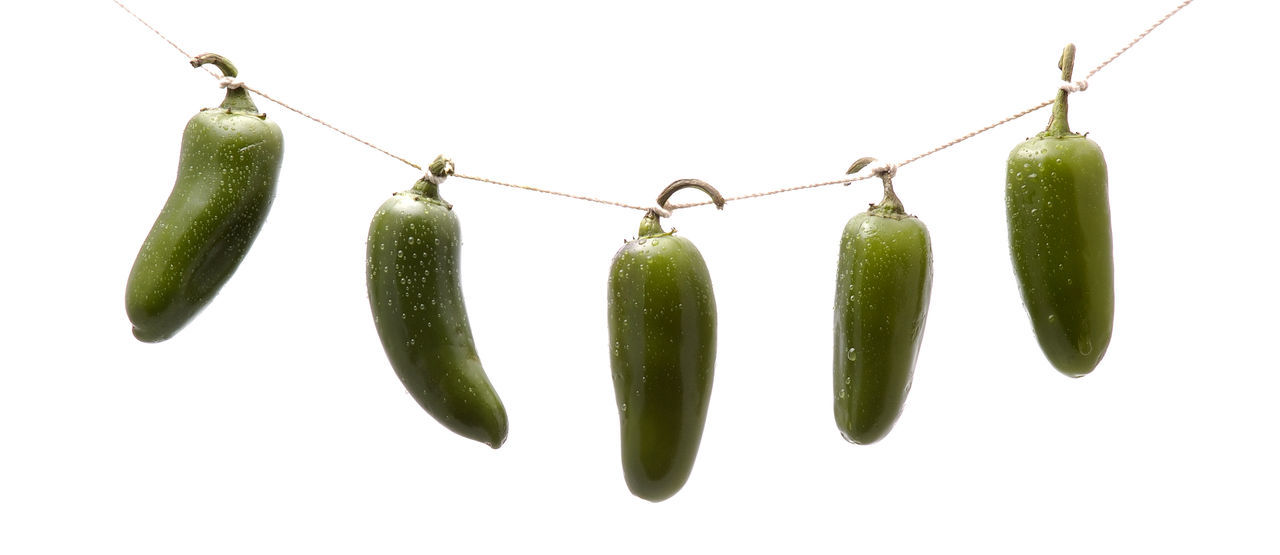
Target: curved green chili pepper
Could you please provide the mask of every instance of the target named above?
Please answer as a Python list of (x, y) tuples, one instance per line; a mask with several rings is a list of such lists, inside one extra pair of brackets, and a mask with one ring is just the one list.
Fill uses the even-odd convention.
[[(705, 423), (713, 379), (716, 350), (716, 307), (710, 277), (703, 257), (691, 241), (663, 230), (657, 214), (651, 210), (642, 220), (637, 238), (627, 242), (613, 257), (608, 285), (608, 325), (612, 349), (611, 364), (620, 424), (622, 464), (627, 485), (634, 495), (655, 502), (667, 499), (683, 488), (693, 468)], [(657, 202), (662, 207), (675, 190), (694, 186), (710, 194), (719, 208), (725, 203), (717, 191), (699, 180), (679, 180), (666, 189)]]
[[(914, 367), (922, 340), (931, 292), (932, 264), (930, 236), (925, 225), (916, 217), (906, 214), (891, 185), (891, 175), (883, 173), (884, 197), (881, 203), (849, 220), (842, 235), (836, 280), (834, 337), (834, 412), (838, 427), (847, 441), (867, 445), (884, 437), (898, 419), (912, 383)], [(858, 172), (865, 159), (855, 164), (848, 173)]]
[[(1045, 357), (1061, 372), (1074, 378), (1093, 371), (1109, 346), (1112, 331), (1114, 304), (1112, 243), (1106, 162), (1098, 145), (1084, 136), (1070, 132), (1067, 120), (1067, 91), (1059, 91), (1048, 129), (1014, 148), (1007, 163), (1006, 204), (1011, 256), (1023, 300)], [(1075, 45), (1067, 45), (1060, 63), (1064, 82), (1071, 79)]]
[(406, 389), (425, 411), (453, 432), (498, 449), (506, 439), (509, 427), (505, 409), (482, 367), (475, 348), (460, 285), (460, 226), (451, 206), (440, 197), (437, 183), (453, 173), (452, 163), (441, 156), (430, 167), (431, 175), (418, 180), (411, 189), (396, 193), (380, 207), (371, 222), (367, 247), (367, 284), (374, 323), (390, 363)]
[[(273, 200), (283, 153), (283, 138), (279, 127), (259, 112), (245, 88), (229, 88), (220, 107), (203, 110), (189, 120), (183, 135), (178, 174), (173, 190), (137, 255), (126, 286), (126, 310), (137, 340), (156, 343), (172, 337), (214, 298), (242, 261), (259, 232)], [(192, 65), (214, 64), (229, 78), (238, 74), (229, 61), (215, 54), (203, 54), (192, 59)]]

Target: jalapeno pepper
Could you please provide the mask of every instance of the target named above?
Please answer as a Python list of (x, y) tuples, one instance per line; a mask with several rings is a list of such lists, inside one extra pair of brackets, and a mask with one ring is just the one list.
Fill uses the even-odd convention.
[[(1078, 377), (1091, 373), (1106, 352), (1111, 338), (1114, 307), (1112, 242), (1106, 163), (1098, 144), (1082, 135), (1071, 132), (1067, 119), (1067, 91), (1059, 90), (1047, 130), (1018, 145), (1010, 154), (1007, 165), (1006, 204), (1011, 257), (1023, 300), (1041, 349), (1054, 367), (1067, 376)], [(1064, 81), (1071, 81), (1075, 47), (1068, 44), (1059, 63)]]
[[(891, 184), (891, 174), (883, 173), (884, 195), (882, 202), (848, 220), (842, 235), (836, 280), (834, 340), (834, 398), (835, 418), (842, 435), (852, 443), (871, 444), (886, 435), (899, 417), (912, 383), (914, 367), (922, 340), (931, 292), (932, 274), (931, 244), (928, 230), (920, 220), (906, 213)], [(849, 173), (855, 173), (871, 160), (863, 159), (850, 168)]]
[(430, 174), (417, 181), (409, 190), (396, 193), (379, 208), (371, 223), (368, 237), (366, 274), (370, 306), (376, 328), (389, 361), (405, 388), (425, 411), (449, 429), (462, 436), (498, 449), (508, 436), (508, 421), (505, 409), (479, 361), (460, 285), (460, 226), (451, 206), (440, 197), (438, 183), (453, 172), (453, 163), (440, 156), (430, 167)]
[[(611, 347), (612, 372), (621, 431), (622, 466), (627, 485), (634, 495), (653, 502), (665, 500), (679, 491), (690, 476), (702, 436), (710, 398), (716, 352), (716, 306), (709, 273), (703, 258), (692, 242), (663, 229), (656, 211), (649, 211), (641, 221), (638, 237), (626, 243), (613, 258), (608, 285), (608, 324)], [(665, 189), (657, 202), (662, 207), (675, 191), (693, 186), (708, 193), (721, 208), (725, 201), (709, 184), (696, 180), (680, 180)]]
[[(173, 189), (137, 255), (126, 286), (126, 310), (136, 338), (146, 342), (160, 342), (173, 336), (213, 299), (244, 258), (258, 234), (272, 204), (283, 153), (283, 138), (279, 127), (259, 112), (245, 88), (229, 88), (220, 107), (203, 110), (190, 119), (183, 134), (177, 178)], [(227, 60), (215, 54), (203, 54), (192, 59), (192, 65), (214, 64), (228, 77), (236, 77), (236, 68)]]

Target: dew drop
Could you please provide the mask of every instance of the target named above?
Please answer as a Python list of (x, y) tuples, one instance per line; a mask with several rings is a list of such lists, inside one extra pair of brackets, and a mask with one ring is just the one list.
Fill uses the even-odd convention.
[(1092, 353), (1093, 346), (1091, 340), (1087, 337), (1082, 337), (1077, 343), (1077, 348), (1079, 352), (1082, 356), (1086, 356)]
[[(849, 348), (847, 354), (847, 359), (850, 361), (855, 361), (857, 357), (856, 348)], [(846, 382), (848, 382), (848, 378), (846, 378)]]

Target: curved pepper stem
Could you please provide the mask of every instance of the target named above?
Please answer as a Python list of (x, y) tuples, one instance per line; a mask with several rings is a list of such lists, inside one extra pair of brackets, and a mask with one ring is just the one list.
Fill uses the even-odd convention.
[(710, 196), (717, 209), (722, 209), (726, 202), (722, 195), (713, 187), (706, 182), (696, 179), (682, 179), (674, 182), (667, 186), (660, 194), (657, 198), (658, 205), (665, 208), (669, 200), (674, 193), (682, 189), (689, 188), (695, 188), (705, 193)]
[[(1058, 137), (1072, 134), (1068, 122), (1068, 91), (1059, 89), (1053, 105), (1051, 118), (1046, 131), (1046, 135)], [(1061, 76), (1063, 81), (1070, 82), (1073, 74), (1074, 62), (1076, 48), (1074, 44), (1069, 43), (1064, 49), (1060, 58), (1058, 66), (1062, 71)]]
[(198, 68), (206, 64), (211, 64), (218, 68), (225, 77), (238, 77), (238, 71), (234, 65), (226, 58), (220, 55), (213, 53), (203, 53), (192, 58), (190, 62), (192, 66)]
[[(227, 88), (226, 96), (219, 108), (231, 111), (237, 111), (259, 113), (248, 92), (244, 87)], [(238, 78), (238, 70), (228, 59), (220, 55), (212, 53), (203, 53), (192, 58), (190, 62), (192, 66), (198, 68), (206, 64), (213, 65), (218, 68), (224, 77)]]
[[(668, 211), (667, 204), (674, 193), (684, 188), (695, 188), (707, 194), (718, 209), (722, 209), (726, 202), (723, 196), (711, 185), (701, 180), (695, 179), (681, 179), (670, 184), (660, 193), (656, 200), (658, 207)], [(645, 236), (665, 233), (661, 227), (660, 220), (662, 216), (657, 209), (649, 209), (646, 213), (640, 227), (639, 236)]]

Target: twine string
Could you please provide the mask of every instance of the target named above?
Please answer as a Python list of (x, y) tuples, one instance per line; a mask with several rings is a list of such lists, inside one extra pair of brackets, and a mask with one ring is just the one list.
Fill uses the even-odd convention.
[(1094, 68), (1085, 76), (1084, 81), (1087, 81), (1102, 69), (1110, 64), (1130, 49), (1157, 28), (1163, 24), (1193, 1), (1194, 0), (1185, 0), (1159, 19), (1136, 36), (1123, 47), (1117, 51), (1111, 56)]
[[(239, 86), (279, 106), (420, 171), (424, 166), (404, 158), (273, 97), (259, 89), (249, 86), (238, 80), (228, 80), (205, 65), (205, 70), (218, 79), (223, 87)], [(896, 164), (886, 164), (895, 170), (920, 160), (1005, 124), (1052, 105), (1055, 100), (1049, 99), (939, 145)], [(1090, 71), (1082, 80), (1074, 82), (1063, 82), (1059, 86), (1070, 92), (1084, 91), (1088, 86), (1088, 81), (1096, 74), (1121, 56), (1194, 0), (1184, 0)], [(652, 207), (614, 201), (463, 174), (453, 174), (456, 178), (612, 206), (643, 211), (649, 211)], [(849, 176), (845, 178), (734, 196), (725, 197), (725, 202), (761, 198), (784, 193), (837, 185), (846, 185), (878, 175), (876, 172), (859, 176)], [(119, 7), (170, 45), (188, 60), (193, 56), (118, 0), (111, 0)], [(714, 204), (710, 200), (680, 204), (669, 204), (665, 208), (671, 210)]]
[(243, 88), (258, 95), (267, 100), (329, 129), (401, 162), (419, 171), (424, 171), (424, 166), (392, 153), (368, 141), (354, 135), (271, 96), (259, 89), (242, 84)]

